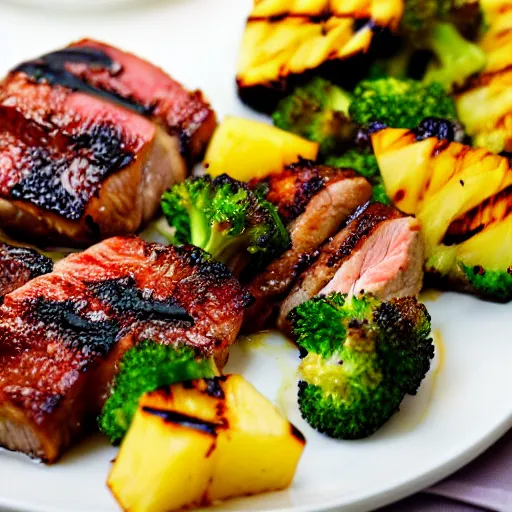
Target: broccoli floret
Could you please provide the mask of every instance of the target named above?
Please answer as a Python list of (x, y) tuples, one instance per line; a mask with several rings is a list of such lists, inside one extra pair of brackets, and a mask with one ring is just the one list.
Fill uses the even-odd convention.
[(378, 202), (387, 205), (393, 204), (387, 193), (383, 181), (381, 177), (379, 180), (374, 180), (377, 182), (373, 185), (372, 192), (372, 202)]
[(459, 261), (459, 267), (462, 271), (468, 283), (474, 291), (483, 296), (505, 302), (512, 300), (512, 279), (511, 270), (508, 269), (503, 271), (497, 270), (486, 270), (480, 266), (469, 266)]
[(280, 218), (274, 205), (264, 199), (263, 195), (257, 190), (252, 190), (244, 183), (233, 179), (226, 175), (221, 175), (213, 180), (208, 176), (192, 178), (174, 186), (162, 195), (162, 208), (169, 224), (176, 231), (170, 242), (182, 244), (190, 243), (210, 253), (214, 259), (230, 265), (234, 257), (245, 251), (257, 268), (287, 249), (290, 243), (289, 235)]
[(121, 442), (129, 427), (137, 408), (140, 396), (146, 392), (152, 391), (162, 386), (194, 379), (214, 377), (218, 373), (213, 360), (201, 358), (189, 346), (174, 347), (147, 341), (139, 344), (127, 351), (121, 361), (120, 370), (115, 379), (112, 391), (104, 406), (98, 422), (101, 431), (106, 434), (111, 442), (116, 445)]
[(468, 77), (480, 71), (485, 67), (486, 61), (486, 56), (482, 49), (475, 44), (463, 38), (454, 25), (440, 22), (435, 24), (427, 39), (428, 48), (434, 52), (437, 61), (430, 66), (424, 78), (425, 83), (439, 82), (449, 90), (455, 85), (463, 85)]
[[(463, 37), (455, 25), (450, 22), (458, 17), (452, 14), (458, 9), (457, 1), (449, 0), (406, 0), (404, 13), (401, 24), (401, 29), (406, 38), (406, 45), (410, 45), (422, 50), (428, 50), (433, 52), (435, 60), (426, 72), (424, 79), (425, 83), (440, 82), (447, 90), (451, 90), (454, 85), (462, 85), (468, 77), (480, 71), (485, 65), (486, 59), (485, 54), (477, 45)], [(473, 12), (478, 25), (480, 21), (480, 12), (478, 8)], [(468, 21), (465, 17), (464, 26), (468, 26)]]
[(374, 154), (368, 149), (361, 149), (353, 148), (342, 155), (329, 157), (326, 161), (327, 165), (334, 167), (352, 169), (356, 171), (364, 177), (370, 180), (380, 176), (379, 168)]
[(293, 332), (302, 351), (303, 358), (300, 368), (302, 380), (299, 386), (299, 407), (304, 418), (316, 429), (333, 437), (343, 439), (356, 439), (369, 436), (382, 426), (398, 410), (405, 394), (415, 394), (430, 367), (430, 362), (434, 355), (434, 349), (430, 333), (430, 317), (425, 307), (410, 297), (381, 302), (369, 296), (358, 298), (336, 293), (326, 296), (317, 297), (297, 307), (289, 315)]
[(386, 193), (385, 189), (376, 158), (370, 149), (366, 148), (362, 149), (353, 148), (340, 156), (329, 157), (325, 162), (332, 167), (353, 169), (367, 179), (373, 186), (372, 200), (376, 202), (380, 202), (384, 204), (392, 203)]
[(393, 78), (382, 78), (375, 80), (366, 80), (360, 83), (354, 91), (354, 98), (349, 110), (352, 118), (357, 124), (364, 126), (374, 121), (380, 121), (393, 128), (415, 128), (424, 118), (433, 117), (455, 120), (456, 116), (454, 101), (446, 92), (443, 86), (437, 83), (425, 84), (411, 79), (401, 80)]
[(355, 129), (348, 119), (348, 110), (351, 99), (350, 95), (341, 88), (322, 78), (318, 77), (306, 84), (296, 87), (292, 94), (280, 101), (272, 117), (275, 126), (287, 131), (292, 132), (312, 141), (318, 142), (320, 146), (320, 153), (326, 155), (340, 147), (346, 145), (346, 141), (353, 137)]

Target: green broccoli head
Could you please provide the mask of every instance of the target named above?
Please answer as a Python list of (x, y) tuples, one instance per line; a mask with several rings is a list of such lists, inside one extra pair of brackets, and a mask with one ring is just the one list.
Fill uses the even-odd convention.
[(358, 84), (354, 92), (354, 98), (349, 110), (353, 120), (359, 125), (364, 126), (375, 121), (380, 121), (391, 127), (413, 129), (424, 119), (428, 117), (434, 117), (452, 120), (456, 120), (456, 113), (454, 101), (446, 92), (443, 86), (438, 83), (425, 84), (411, 79), (400, 80), (391, 77), (372, 80), (366, 80)]
[(437, 82), (443, 85), (447, 90), (451, 90), (453, 86), (464, 84), (467, 78), (483, 69), (486, 61), (485, 54), (476, 44), (464, 38), (461, 32), (475, 34), (482, 18), (479, 6), (474, 7), (465, 5), (463, 1), (447, 0), (406, 0), (404, 13), (401, 23), (401, 30), (407, 40), (406, 45), (429, 51), (434, 54), (434, 61), (429, 67), (424, 78), (425, 83)]
[(328, 296), (317, 297), (299, 306), (291, 312), (289, 317), (294, 335), (304, 356), (300, 368), (302, 380), (299, 386), (299, 407), (304, 418), (316, 429), (333, 437), (343, 439), (355, 439), (369, 436), (384, 424), (398, 409), (405, 394), (415, 394), (430, 366), (434, 353), (433, 343), (430, 337), (430, 318), (426, 308), (414, 298), (405, 298), (382, 302), (368, 296), (358, 298), (335, 293)]
[(137, 408), (140, 397), (146, 392), (152, 391), (162, 386), (195, 379), (214, 377), (218, 373), (213, 360), (201, 358), (193, 349), (183, 346), (175, 347), (147, 341), (139, 344), (127, 351), (121, 361), (120, 370), (115, 379), (111, 395), (107, 400), (98, 419), (99, 428), (109, 439), (115, 445), (119, 444), (124, 437), (130, 425)]
[(372, 190), (372, 201), (381, 203), (387, 205), (391, 205), (392, 201), (389, 197), (386, 191), (382, 178), (380, 178), (379, 181), (374, 184)]
[(326, 155), (347, 144), (354, 134), (355, 128), (348, 119), (348, 110), (351, 99), (349, 94), (339, 87), (322, 78), (318, 77), (306, 84), (296, 87), (292, 94), (281, 100), (272, 116), (274, 125), (284, 130), (295, 133), (305, 138), (320, 143), (320, 154)]
[(469, 266), (459, 261), (458, 265), (464, 276), (469, 286), (478, 294), (491, 299), (506, 302), (512, 300), (512, 268), (507, 269), (502, 271), (498, 270), (487, 270), (481, 266)]
[(252, 190), (245, 184), (226, 175), (222, 175), (213, 180), (208, 176), (192, 178), (174, 186), (162, 196), (162, 208), (170, 226), (174, 227), (175, 233), (172, 242), (181, 244), (190, 243), (210, 253), (213, 258), (229, 265), (236, 255), (245, 251), (257, 267), (262, 266), (274, 257), (287, 249), (290, 243), (289, 235), (278, 214), (277, 209), (256, 190)]
[(435, 60), (429, 67), (423, 79), (425, 83), (439, 82), (449, 91), (454, 86), (464, 84), (469, 77), (482, 70), (486, 63), (486, 56), (482, 49), (472, 42), (465, 39), (453, 24), (446, 22), (437, 22), (429, 33), (425, 40), (427, 48), (434, 53)]
[(351, 169), (354, 170), (363, 176), (371, 183), (373, 188), (372, 197), (372, 201), (387, 204), (391, 204), (391, 200), (387, 195), (380, 172), (377, 161), (372, 151), (368, 148), (352, 148), (342, 155), (329, 157), (326, 161), (327, 165), (334, 167)]

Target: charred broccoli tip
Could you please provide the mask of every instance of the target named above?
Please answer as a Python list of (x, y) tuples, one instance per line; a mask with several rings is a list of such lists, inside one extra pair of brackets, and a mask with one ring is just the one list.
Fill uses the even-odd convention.
[(314, 428), (335, 438), (356, 439), (370, 435), (383, 425), (398, 409), (405, 394), (415, 394), (427, 372), (434, 354), (434, 349), (430, 333), (430, 317), (425, 307), (413, 298), (394, 299), (387, 302), (381, 302), (371, 297), (357, 298), (335, 293), (328, 296), (317, 297), (297, 307), (289, 316), (294, 334), (303, 353), (303, 358), (300, 367), (302, 378), (299, 388), (299, 407), (303, 416)]
[(289, 235), (280, 218), (275, 207), (256, 190), (251, 190), (246, 184), (222, 174), (213, 180), (208, 176), (189, 179), (174, 186), (162, 196), (162, 209), (170, 225), (176, 229), (173, 241), (182, 244), (190, 243), (210, 253), (214, 259), (230, 265), (234, 257), (245, 251), (257, 267), (261, 266), (288, 248), (290, 242)]

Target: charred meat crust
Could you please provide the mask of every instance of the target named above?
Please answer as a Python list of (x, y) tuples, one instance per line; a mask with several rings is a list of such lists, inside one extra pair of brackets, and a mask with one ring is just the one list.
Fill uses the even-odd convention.
[(281, 305), (278, 321), (278, 326), (283, 332), (288, 333), (289, 327), (287, 316), (292, 309), (302, 302), (318, 294), (334, 277), (341, 264), (358, 250), (379, 226), (385, 221), (400, 218), (405, 216), (395, 208), (378, 203), (368, 203), (358, 209), (351, 218), (347, 219), (346, 227), (333, 237), (327, 240), (323, 246), (319, 248), (310, 267), (301, 274), (291, 291)]
[(321, 166), (305, 160), (288, 167), (283, 173), (270, 177), (265, 184), (268, 190), (267, 198), (275, 203), (280, 213), (288, 222), (287, 227), (291, 234), (292, 247), (257, 275), (253, 277), (249, 283), (249, 289), (256, 300), (246, 313), (244, 324), (244, 331), (253, 332), (269, 324), (274, 312), (285, 297), (299, 275), (316, 259), (318, 247), (327, 239), (338, 231), (340, 227), (359, 205), (365, 204), (371, 197), (371, 186), (365, 179), (350, 171)]
[(378, 203), (368, 204), (365, 209), (359, 212), (357, 217), (351, 221), (348, 227), (349, 232), (343, 239), (342, 243), (337, 248), (334, 244), (331, 250), (321, 257), (326, 259), (326, 265), (331, 268), (337, 267), (357, 249), (357, 247), (361, 246), (381, 222), (402, 217), (403, 215), (397, 209)]
[(216, 125), (215, 115), (199, 91), (189, 92), (158, 68), (132, 55), (95, 41), (88, 40), (19, 65), (0, 84), (0, 219), (4, 228), (47, 244), (77, 246), (89, 245), (103, 238), (136, 232), (158, 212), (160, 194), (172, 184), (185, 178), (190, 166), (199, 159)]
[[(22, 178), (19, 182), (13, 185), (9, 192), (9, 199), (28, 202), (44, 210), (52, 212), (71, 220), (78, 220), (83, 216), (91, 198), (96, 196), (105, 178), (133, 163), (135, 155), (122, 149), (125, 145), (118, 128), (105, 124), (95, 125), (90, 132), (82, 132), (69, 138), (69, 153), (57, 154), (50, 148), (40, 146), (27, 148), (26, 155), (27, 166)], [(80, 182), (78, 188), (70, 189), (71, 181), (75, 176), (69, 177), (70, 169), (80, 165), (80, 160), (89, 162), (86, 172), (76, 168), (76, 177)]]
[[(190, 166), (204, 153), (205, 143), (209, 138), (215, 126), (215, 115), (200, 91), (189, 92), (184, 90), (181, 85), (173, 80), (161, 70), (130, 54), (96, 41), (86, 39), (73, 44), (67, 48), (44, 55), (36, 59), (21, 64), (12, 71), (24, 73), (35, 82), (65, 87), (73, 91), (85, 93), (116, 104), (149, 118), (153, 118), (164, 125), (169, 133), (178, 137), (182, 146), (181, 151)], [(147, 94), (143, 87), (135, 87), (131, 70), (127, 69), (124, 64), (135, 60), (153, 73), (152, 94)], [(208, 127), (206, 131), (204, 125)]]
[(10, 259), (27, 269), (30, 280), (38, 276), (51, 272), (53, 268), (53, 263), (51, 259), (43, 255), (34, 249), (14, 246), (3, 243), (0, 246), (0, 261), (6, 262)]
[[(74, 61), (68, 61), (67, 68), (71, 73), (89, 86), (105, 94), (113, 95), (134, 106), (146, 115), (164, 126), (170, 134), (177, 136), (181, 142), (181, 151), (189, 166), (193, 164), (202, 156), (216, 124), (215, 114), (200, 91), (187, 91), (160, 69), (131, 54), (97, 41), (85, 39), (71, 45), (63, 52), (89, 52), (102, 54), (105, 65), (89, 65)], [(147, 76), (143, 77), (134, 75), (126, 64), (135, 59), (142, 68), (141, 72), (148, 71)], [(141, 79), (147, 82), (139, 87)]]
[(96, 96), (134, 111), (141, 115), (150, 115), (154, 107), (147, 107), (138, 103), (129, 97), (124, 97), (113, 91), (104, 90), (88, 83), (72, 73), (65, 67), (75, 64), (81, 64), (87, 67), (104, 71), (113, 76), (121, 71), (121, 66), (113, 61), (105, 52), (95, 48), (83, 47), (79, 48), (68, 48), (50, 53), (33, 60), (22, 63), (14, 68), (12, 72), (21, 72), (37, 83), (46, 83), (53, 86), (57, 85), (65, 87), (73, 91), (77, 91)]
[(17, 247), (2, 243), (0, 246), (0, 298), (22, 286), (27, 282), (36, 277), (51, 272), (53, 268), (53, 263), (51, 259), (37, 252), (36, 250), (22, 247)]
[[(80, 436), (101, 408), (120, 359), (126, 350), (140, 341), (150, 339), (166, 344), (185, 343), (207, 356), (213, 355), (222, 366), (227, 350), (240, 329), (244, 309), (251, 298), (226, 268), (209, 260), (200, 250), (188, 247), (175, 248), (145, 242), (135, 237), (116, 237), (80, 253), (74, 254), (56, 264), (53, 272), (37, 278), (6, 296), (0, 310), (0, 445), (16, 450), (23, 450), (50, 462), (56, 459), (67, 445)], [(27, 429), (31, 442), (27, 444), (12, 437), (9, 425), (14, 424)]]
[[(77, 220), (82, 216), (90, 200), (97, 195), (105, 178), (130, 165), (145, 145), (149, 144), (155, 130), (147, 123), (132, 123), (129, 129), (124, 126), (130, 118), (115, 106), (110, 112), (110, 119), (97, 119), (91, 123), (91, 119), (82, 118), (75, 112), (74, 120), (70, 115), (71, 92), (64, 88), (33, 84), (22, 72), (9, 75), (0, 88), (0, 152), (4, 159), (0, 181), (0, 196), (11, 201), (26, 201), (46, 211), (52, 212), (71, 220)], [(94, 105), (98, 113), (108, 106), (99, 103)]]
[(250, 185), (262, 184), (266, 189), (266, 199), (277, 206), (279, 214), (285, 225), (289, 224), (304, 212), (311, 198), (323, 189), (329, 183), (354, 177), (355, 173), (351, 171), (340, 171), (331, 167), (317, 164), (311, 161), (302, 159), (298, 163), (287, 166), (282, 173), (273, 174), (259, 182), (253, 181)]

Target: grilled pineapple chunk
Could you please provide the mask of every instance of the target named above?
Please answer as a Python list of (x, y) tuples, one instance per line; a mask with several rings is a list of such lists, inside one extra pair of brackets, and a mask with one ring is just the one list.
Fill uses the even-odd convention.
[(207, 505), (215, 501), (233, 497), (283, 489), (290, 485), (305, 444), (304, 438), (276, 409), (272, 404), (238, 374), (210, 379), (204, 379), (164, 388), (143, 396), (131, 427), (123, 443), (108, 480), (108, 485), (123, 508), (132, 512), (165, 512), (191, 506)]
[(216, 176), (225, 173), (238, 180), (243, 181), (264, 177), (271, 173), (281, 171), (286, 165), (296, 162), (300, 157), (315, 160), (317, 156), (319, 147), (318, 143), (310, 141), (267, 124), (240, 118), (227, 117), (217, 128), (209, 145), (204, 160), (204, 164), (209, 174)]
[(245, 101), (262, 110), (270, 110), (278, 97), (288, 88), (290, 78), (318, 68), (323, 64), (344, 61), (348, 58), (367, 53), (374, 38), (373, 26), (395, 30), (403, 14), (403, 0), (353, 0), (349, 1), (333, 0), (255, 0), (253, 9), (247, 22), (238, 63), (237, 80), (240, 95)]
[(494, 0), (483, 7), (487, 9), (487, 15), (490, 25), (488, 30), (479, 43), (486, 56), (486, 67), (479, 76), (470, 81), (468, 85), (456, 95), (456, 105), (459, 118), (465, 126), (466, 132), (473, 137), (473, 144), (478, 147), (484, 147), (496, 153), (503, 151), (512, 151), (512, 5), (509, 0)]
[(411, 131), (398, 129), (386, 129), (372, 135), (373, 146), (387, 193), (397, 207), (410, 214), (414, 214), (420, 220), (426, 244), (426, 270), (451, 280), (459, 287), (500, 300), (512, 300), (512, 169), (509, 159), (494, 154), (482, 148), (472, 148), (459, 143), (442, 140), (431, 137), (418, 142)]

